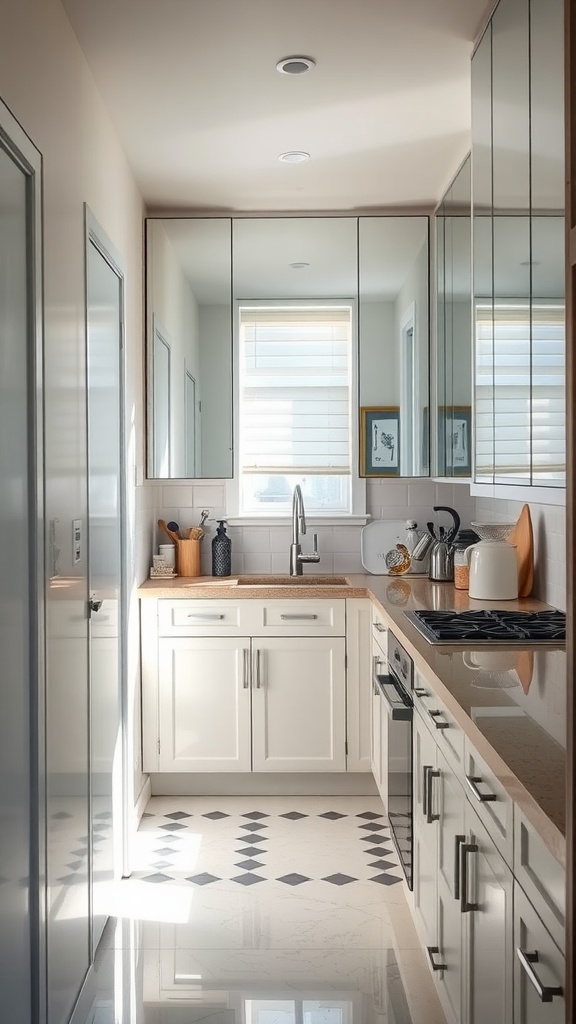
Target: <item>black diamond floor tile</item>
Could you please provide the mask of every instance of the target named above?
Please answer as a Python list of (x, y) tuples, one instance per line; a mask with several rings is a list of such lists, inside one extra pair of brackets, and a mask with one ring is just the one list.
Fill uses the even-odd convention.
[(265, 878), (256, 874), (249, 873), (235, 877), (230, 880), (245, 886), (255, 884), (259, 882), (265, 881)]
[(159, 870), (166, 867), (171, 866), (173, 866), (173, 862), (163, 860), (165, 861), (162, 861), (154, 862), (151, 866)]
[(377, 860), (369, 863), (369, 867), (377, 868), (383, 871), (389, 868), (395, 868), (395, 863), (390, 860), (380, 859)]
[(339, 886), (344, 885), (357, 880), (356, 878), (341, 873), (337, 873), (332, 875), (324, 877), (322, 880), (326, 881)]
[(371, 822), (369, 823), (363, 824), (359, 826), (360, 829), (365, 830), (379, 831), (384, 830), (387, 826), (377, 823)]
[(264, 866), (263, 862), (250, 858), (236, 863), (235, 864), (236, 867), (241, 868), (245, 870), (252, 870), (256, 868), (260, 868)]
[(253, 844), (258, 843), (268, 842), (270, 838), (269, 836), (261, 836), (253, 834), (247, 834), (236, 837), (237, 842), (249, 842)]
[(310, 881), (311, 879), (298, 873), (291, 873), (280, 877), (276, 880), (292, 886), (299, 885), (307, 881)]
[(292, 811), (280, 815), (280, 817), (292, 820), (296, 820), (308, 817), (308, 815), (296, 811)]
[(143, 876), (143, 881), (157, 883), (162, 883), (172, 881), (172, 877), (162, 873), (163, 872), (157, 872), (157, 873), (150, 875)]
[(390, 850), (383, 846), (378, 846), (376, 847), (372, 847), (364, 851), (365, 853), (376, 856), (385, 856), (389, 854)]
[(174, 855), (177, 851), (173, 847), (165, 846), (161, 848), (153, 851), (155, 854), (163, 856)]
[(356, 817), (371, 820), (382, 818), (383, 816), (382, 814), (378, 814), (374, 812), (367, 811), (357, 814)]
[(84, 848), (80, 848), (71, 852), (71, 855), (75, 857), (79, 857), (83, 858), (87, 852), (87, 848), (85, 846)]
[(188, 876), (186, 880), (194, 884), (203, 886), (204, 885), (221, 880), (220, 878), (209, 873), (204, 872), (194, 876)]
[(363, 841), (375, 843), (381, 843), (387, 840), (387, 837), (380, 835), (376, 833), (370, 834), (364, 834), (358, 837)]
[(240, 827), (245, 830), (254, 832), (258, 831), (263, 828), (267, 828), (268, 826), (262, 823), (256, 823), (252, 822), (247, 824), (241, 824)]
[(243, 814), (242, 817), (249, 818), (255, 820), (263, 819), (270, 816), (267, 814), (262, 812), (256, 811)]
[(174, 821), (185, 818), (189, 818), (192, 816), (185, 812), (181, 811), (176, 811), (163, 816)]
[(174, 832), (187, 829), (185, 825), (176, 822), (168, 824), (159, 826), (159, 830), (170, 832)]
[(326, 812), (319, 815), (319, 817), (331, 820), (335, 820), (340, 819), (346, 817), (346, 815), (335, 811)]
[(391, 875), (387, 872), (383, 872), (383, 873), (373, 877), (369, 880), (377, 882), (384, 885), (388, 886), (392, 885), (401, 881), (399, 877)]
[(250, 846), (234, 851), (238, 854), (246, 856), (254, 856), (258, 855), (260, 856), (266, 854), (267, 851), (260, 849), (262, 848)]
[(80, 861), (71, 862), (65, 865), (67, 867), (71, 870), (73, 871), (77, 871), (82, 865), (83, 864), (83, 860), (78, 860)]
[(202, 816), (212, 820), (217, 820), (231, 816), (226, 813), (219, 811), (213, 811), (215, 812), (210, 812), (203, 815)]

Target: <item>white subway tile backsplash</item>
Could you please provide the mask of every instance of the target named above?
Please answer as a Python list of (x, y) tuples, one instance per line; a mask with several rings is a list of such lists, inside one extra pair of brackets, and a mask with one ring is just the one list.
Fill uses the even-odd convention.
[(177, 508), (181, 506), (187, 507), (191, 507), (193, 503), (193, 489), (192, 485), (168, 485), (164, 484), (161, 489), (161, 502), (163, 507)]
[(333, 561), (334, 566), (333, 571), (336, 573), (362, 573), (365, 571), (362, 565), (360, 557), (360, 551), (356, 554), (345, 552), (334, 552)]
[(244, 553), (244, 572), (252, 574), (265, 574), (271, 572), (271, 560), (272, 556), (268, 553), (264, 554), (246, 551)]
[(193, 502), (194, 506), (200, 509), (209, 508), (213, 515), (213, 508), (224, 509), (226, 502), (225, 483), (216, 484), (212, 483), (208, 484), (201, 484), (195, 483), (193, 489)]
[(286, 526), (275, 526), (270, 528), (269, 535), (269, 549), (271, 553), (285, 553), (289, 551), (289, 547), (292, 539), (292, 532), (290, 527)]
[[(270, 530), (265, 527), (254, 526), (256, 527), (242, 527), (240, 530), (240, 536), (238, 540), (245, 555), (263, 552), (269, 554), (270, 550)], [(256, 570), (263, 572), (268, 570)]]

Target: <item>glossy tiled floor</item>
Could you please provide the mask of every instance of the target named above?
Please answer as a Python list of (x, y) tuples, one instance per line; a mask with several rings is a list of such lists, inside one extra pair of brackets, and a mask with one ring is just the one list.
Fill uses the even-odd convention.
[(401, 875), (380, 801), (376, 798), (270, 798), (156, 797), (150, 801), (135, 843), (133, 875), (109, 893), (109, 912), (113, 914), (97, 953), (96, 989), (87, 1018), (93, 1024), (198, 1024), (208, 1020), (216, 1024), (444, 1024), (410, 918)]

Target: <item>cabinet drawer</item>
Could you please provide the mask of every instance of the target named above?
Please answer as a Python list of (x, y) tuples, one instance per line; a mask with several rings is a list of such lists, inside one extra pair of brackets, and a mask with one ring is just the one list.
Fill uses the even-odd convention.
[(253, 624), (251, 628), (253, 635), (292, 635), (296, 636), (309, 635), (334, 635), (345, 636), (345, 600), (298, 600), (277, 600), (253, 602)]
[(213, 600), (206, 601), (182, 599), (178, 600), (158, 600), (158, 632), (160, 636), (240, 635), (250, 632), (249, 609), (250, 602), (223, 601)]
[(556, 943), (563, 951), (565, 940), (565, 875), (564, 868), (552, 855), (542, 839), (516, 806), (514, 827), (515, 837), (514, 860), (514, 874)]
[(419, 670), (415, 669), (414, 678), (414, 706), (435, 736), (438, 747), (451, 765), (455, 770), (462, 769), (464, 758), (464, 734), (449, 711)]
[(490, 834), (496, 846), (509, 866), (513, 866), (513, 801), (484, 761), (467, 738), (465, 744), (464, 775), (462, 780), (468, 799)]
[(514, 1020), (524, 1024), (562, 1024), (565, 1020), (565, 960), (533, 907), (519, 885), (514, 884)]

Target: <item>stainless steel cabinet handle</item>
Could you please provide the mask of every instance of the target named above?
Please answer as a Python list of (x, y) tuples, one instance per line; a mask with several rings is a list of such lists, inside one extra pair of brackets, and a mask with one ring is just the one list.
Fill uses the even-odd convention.
[(436, 963), (433, 957), (441, 952), (437, 946), (426, 946), (426, 950), (430, 963), (431, 967), (433, 971), (442, 971), (447, 969), (447, 965), (444, 963)]
[(374, 696), (381, 696), (381, 692), (379, 688), (377, 678), (378, 674), (377, 670), (377, 666), (382, 664), (381, 659), (377, 655), (373, 655), (373, 667), (372, 678), (373, 692)]
[(426, 689), (422, 688), (414, 688), (413, 693), (420, 698), (422, 698), (428, 696), (428, 692)]
[(469, 881), (468, 870), (468, 855), (478, 853), (478, 848), (477, 844), (464, 842), (460, 847), (460, 881), (461, 885), (460, 898), (460, 908), (462, 913), (472, 912), (479, 909), (479, 904), (468, 900)]
[(261, 657), (260, 659), (261, 652), (258, 648), (254, 651), (255, 671), (254, 675), (255, 677), (255, 685), (257, 689), (261, 689)]
[(539, 999), (543, 1002), (551, 1002), (555, 996), (563, 996), (563, 988), (560, 986), (546, 986), (542, 984), (532, 965), (539, 962), (539, 956), (537, 951), (527, 951), (517, 948), (516, 953), (521, 965), (529, 980), (537, 992)]
[(280, 617), (282, 620), (297, 621), (309, 621), (318, 619), (318, 615), (311, 613), (304, 613), (302, 614), (281, 614)]
[(458, 902), (460, 899), (460, 850), (461, 844), (465, 842), (466, 836), (464, 835), (455, 835), (454, 858), (454, 897)]
[(424, 764), (422, 772), (422, 809), (423, 813), (427, 818), (428, 814), (428, 773), (432, 770), (432, 766)]
[(249, 649), (243, 649), (243, 688), (248, 689), (250, 685), (250, 675), (249, 656), (250, 654)]
[(217, 621), (222, 620), (226, 617), (222, 614), (204, 613), (206, 614), (198, 613), (188, 613), (187, 617), (191, 619), (195, 619), (201, 621)]
[(465, 777), (465, 781), (475, 797), (480, 802), (492, 802), (498, 799), (497, 795), (492, 793), (482, 794), (478, 788), (478, 784), (483, 782), (482, 778), (478, 776), (473, 777), (466, 774)]
[(374, 625), (376, 630), (381, 633), (386, 632), (387, 627), (386, 627), (380, 623), (376, 622)]
[(440, 777), (440, 771), (436, 769), (430, 768), (427, 778), (427, 803), (426, 822), (431, 823), (440, 819), (440, 815), (433, 812), (432, 808), (433, 806), (433, 780)]
[(441, 710), (433, 710), (428, 712), (429, 715), (433, 720), (435, 728), (441, 730), (449, 728), (449, 722), (440, 721), (439, 718), (443, 713)]

